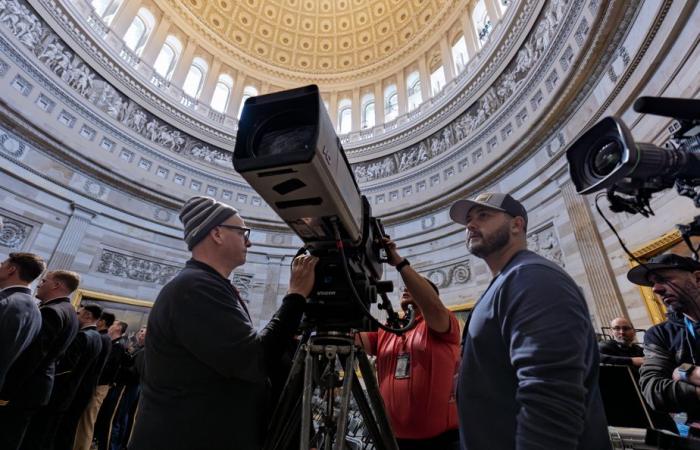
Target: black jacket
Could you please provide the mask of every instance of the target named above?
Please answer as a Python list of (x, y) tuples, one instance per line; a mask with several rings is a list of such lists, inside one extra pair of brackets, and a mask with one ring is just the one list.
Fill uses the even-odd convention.
[(262, 446), (268, 391), (267, 363), (279, 360), (287, 342), (296, 332), (306, 300), (298, 295), (286, 295), (280, 309), (260, 333), (256, 332), (245, 307), (230, 281), (205, 264), (190, 259), (182, 271), (162, 289), (149, 316), (145, 353), (145, 371), (142, 375), (142, 391), (141, 402), (130, 446), (131, 450), (225, 449), (259, 450)]
[(645, 398), (654, 409), (666, 412), (687, 412), (689, 420), (700, 420), (700, 402), (697, 395), (695, 386), (682, 381), (673, 381), (672, 374), (675, 368), (684, 363), (700, 365), (700, 330), (696, 330), (699, 340), (694, 339), (690, 334), (683, 320), (683, 316), (678, 314), (670, 315), (667, 321), (652, 327), (645, 332), (645, 361), (640, 370), (640, 384)]
[(126, 351), (123, 338), (120, 337), (111, 341), (111, 349), (108, 356), (97, 384), (100, 385), (113, 385), (116, 381), (118, 372), (126, 356)]
[(46, 405), (49, 400), (53, 388), (56, 362), (64, 353), (76, 336), (78, 331), (78, 322), (76, 313), (68, 297), (51, 300), (39, 306), (42, 318), (42, 326), (39, 334), (26, 350), (20, 355), (11, 368), (7, 375), (0, 398), (9, 401), (18, 406), (32, 408)]
[(88, 326), (79, 330), (77, 335), (58, 364), (56, 371), (55, 384), (48, 407), (52, 410), (62, 412), (67, 411), (80, 388), (85, 375), (92, 372), (102, 349), (101, 337), (95, 326)]
[(644, 351), (641, 346), (636, 344), (626, 345), (620, 343), (614, 340), (607, 340), (599, 343), (600, 363), (607, 364), (624, 365), (633, 366), (632, 359), (633, 357), (644, 357)]

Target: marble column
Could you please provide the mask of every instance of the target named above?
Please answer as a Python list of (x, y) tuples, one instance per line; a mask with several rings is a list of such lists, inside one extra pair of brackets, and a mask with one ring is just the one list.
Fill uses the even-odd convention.
[(447, 39), (447, 36), (443, 36), (440, 42), (441, 56), (443, 68), (445, 76), (445, 80), (446, 84), (450, 82), (454, 77), (455, 75), (455, 70), (452, 55), (451, 47)]
[(421, 83), (421, 101), (425, 102), (429, 100), (431, 96), (431, 89), (430, 74), (427, 65), (426, 54), (421, 54), (418, 58), (418, 64)]
[(165, 15), (160, 21), (154, 32), (151, 35), (147, 42), (141, 55), (141, 59), (142, 63), (149, 66), (153, 66), (164, 44), (170, 29), (171, 22)]
[(360, 91), (359, 87), (355, 87), (352, 92), (352, 131), (357, 131), (361, 129), (361, 112), (362, 108), (360, 96)]
[(561, 186), (561, 192), (578, 247), (579, 252), (592, 297), (588, 299), (594, 304), (596, 317), (600, 326), (607, 326), (611, 320), (617, 317), (629, 317), (623, 301), (597, 227), (585, 197), (578, 194), (571, 180), (566, 180)]
[(69, 270), (74, 261), (82, 240), (89, 225), (96, 215), (96, 213), (75, 204), (71, 204), (72, 213), (63, 231), (60, 239), (47, 265), (49, 270)]
[(377, 81), (374, 86), (374, 93), (375, 115), (375, 126), (385, 123), (384, 103), (384, 99), (383, 86), (381, 81)]
[(215, 88), (220, 76), (222, 63), (220, 59), (215, 59), (212, 64), (206, 75), (206, 80), (199, 97), (198, 102), (208, 107), (209, 107), (215, 90)]
[(198, 47), (197, 43), (194, 39), (190, 39), (181, 55), (171, 78), (171, 84), (181, 89), (194, 59), (194, 54)]
[(479, 42), (477, 33), (471, 17), (471, 10), (467, 10), (467, 14), (463, 15), (461, 19), (462, 21), (463, 32), (467, 48), (467, 52), (470, 60), (476, 57), (479, 50)]
[(122, 38), (132, 22), (142, 4), (141, 0), (131, 0), (125, 2), (117, 12), (113, 21), (112, 22), (111, 27), (113, 31), (118, 37)]
[(407, 89), (405, 73), (402, 68), (396, 75), (397, 85), (398, 111), (398, 115), (400, 116), (406, 113), (408, 109), (407, 107), (408, 103), (407, 98)]

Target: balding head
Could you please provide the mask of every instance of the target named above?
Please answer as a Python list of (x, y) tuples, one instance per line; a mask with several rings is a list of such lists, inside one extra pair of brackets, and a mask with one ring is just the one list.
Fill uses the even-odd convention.
[(614, 339), (618, 342), (625, 345), (630, 345), (635, 342), (636, 333), (633, 325), (628, 319), (620, 317), (612, 320), (610, 325)]

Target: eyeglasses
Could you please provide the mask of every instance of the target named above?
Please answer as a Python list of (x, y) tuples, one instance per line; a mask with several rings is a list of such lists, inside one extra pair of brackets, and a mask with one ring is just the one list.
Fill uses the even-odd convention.
[(246, 241), (249, 241), (251, 230), (250, 228), (237, 226), (235, 225), (230, 225), (222, 224), (218, 226), (225, 228), (238, 230), (243, 232), (243, 236)]
[(617, 326), (610, 328), (615, 331), (627, 331), (632, 329), (632, 327), (624, 326)]

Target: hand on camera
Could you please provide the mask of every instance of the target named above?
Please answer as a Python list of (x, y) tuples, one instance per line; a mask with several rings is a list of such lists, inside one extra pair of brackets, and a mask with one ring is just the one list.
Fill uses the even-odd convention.
[(397, 249), (396, 243), (392, 240), (385, 237), (383, 240), (387, 256), (387, 261), (391, 266), (395, 266), (404, 259), (398, 254)]
[(315, 267), (318, 261), (317, 257), (309, 255), (301, 255), (293, 259), (288, 294), (299, 294), (306, 298), (309, 296), (313, 288), (315, 279)]

